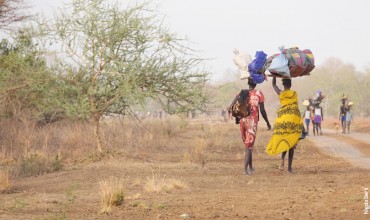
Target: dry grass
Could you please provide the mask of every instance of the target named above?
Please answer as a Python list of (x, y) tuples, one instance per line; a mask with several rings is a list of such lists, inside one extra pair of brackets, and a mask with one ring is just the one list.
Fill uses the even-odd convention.
[[(120, 117), (106, 118), (102, 120), (101, 132), (105, 150), (103, 154), (97, 154), (93, 133), (94, 127), (89, 122), (61, 121), (42, 127), (38, 127), (31, 123), (20, 123), (4, 120), (0, 121), (0, 126), (10, 128), (3, 130), (0, 134), (1, 145), (0, 154), (1, 163), (14, 166), (21, 175), (26, 176), (37, 175), (61, 169), (64, 164), (87, 162), (93, 162), (114, 157), (125, 157), (129, 155), (141, 160), (148, 161), (155, 157), (155, 153), (164, 151), (171, 148), (185, 149), (184, 160), (204, 166), (211, 159), (219, 158), (223, 150), (235, 145), (235, 139), (228, 138), (229, 133), (236, 133), (239, 142), (238, 127), (224, 123), (212, 124), (194, 121), (181, 117), (171, 117), (160, 120), (149, 120), (145, 119), (139, 123), (133, 119)], [(189, 144), (187, 137), (182, 136), (193, 130), (199, 131), (190, 140), (195, 142)], [(148, 154), (148, 148), (154, 149), (158, 152)]]
[(191, 162), (191, 155), (187, 152), (185, 152), (182, 159), (183, 162), (189, 162), (187, 163)]
[(155, 174), (153, 173), (151, 178), (148, 177), (147, 180), (144, 185), (144, 189), (149, 192), (154, 192), (159, 193), (163, 191), (165, 191), (166, 187), (166, 181), (165, 177), (166, 176), (162, 177), (158, 174)]
[(244, 158), (245, 155), (242, 154), (238, 152), (236, 156), (236, 160), (240, 160)]
[(34, 123), (23, 123), (6, 120), (1, 120), (0, 126), (9, 127), (0, 133), (3, 147), (0, 150), (0, 154), (1, 158), (7, 158), (7, 161), (20, 161), (24, 156), (24, 152), (41, 152), (49, 158), (56, 158), (58, 155), (58, 161), (62, 158), (68, 162), (72, 162), (86, 155), (89, 150), (94, 144), (92, 136), (88, 135), (92, 129), (92, 126), (87, 123), (79, 122), (64, 121), (41, 127), (37, 127)]
[(10, 189), (12, 185), (11, 186), (11, 182), (9, 172), (5, 171), (0, 171), (0, 192), (3, 192)]
[(137, 177), (133, 180), (132, 185), (132, 186), (137, 187), (137, 186), (141, 186), (141, 179), (138, 177)]
[(167, 176), (162, 176), (159, 174), (154, 174), (153, 172), (152, 177), (148, 178), (146, 182), (145, 181), (144, 189), (149, 192), (161, 193), (164, 192), (169, 192), (174, 189), (186, 189), (189, 187), (182, 181), (177, 179), (171, 178), (169, 179), (165, 177)]
[(188, 187), (186, 183), (182, 181), (177, 179), (172, 178), (167, 181), (167, 189), (170, 190), (174, 189), (179, 190), (184, 189), (188, 189)]
[[(7, 120), (0, 121), (0, 126), (10, 128), (2, 130), (0, 134), (0, 140), (2, 140), (0, 151), (0, 163), (13, 166), (23, 176), (37, 175), (61, 169), (64, 163), (76, 163), (85, 161), (92, 162), (106, 158), (106, 156), (119, 156), (126, 155), (126, 151), (135, 151), (135, 153), (146, 152), (144, 149), (148, 148), (159, 149), (173, 141), (182, 130), (187, 128), (189, 122), (180, 117), (171, 117), (161, 120), (145, 120), (140, 123), (137, 121), (127, 118), (116, 117), (102, 119), (101, 133), (104, 147), (108, 153), (103, 154), (96, 154), (95, 143), (93, 132), (94, 128), (93, 125), (87, 122), (75, 121), (61, 121), (41, 127), (37, 127), (36, 124), (29, 121), (23, 122), (18, 122)], [(150, 160), (149, 155), (143, 155), (143, 159)]]
[(142, 201), (137, 201), (131, 204), (132, 207), (137, 207), (143, 209), (149, 209), (149, 205)]
[(101, 208), (100, 212), (103, 213), (109, 213), (112, 211), (112, 207), (114, 206), (118, 206), (122, 204), (124, 200), (124, 187), (123, 180), (119, 180), (118, 178), (114, 178), (112, 177), (107, 180), (101, 180), (99, 183), (100, 187), (101, 203)]
[(138, 193), (134, 194), (135, 195), (125, 197), (125, 199), (130, 200), (136, 200), (140, 198), (141, 197), (141, 193)]
[(194, 163), (199, 164), (203, 166), (208, 162), (208, 157), (209, 155), (207, 153), (207, 139), (205, 138), (197, 138), (194, 140), (194, 144), (189, 148), (191, 148), (190, 155), (190, 161)]

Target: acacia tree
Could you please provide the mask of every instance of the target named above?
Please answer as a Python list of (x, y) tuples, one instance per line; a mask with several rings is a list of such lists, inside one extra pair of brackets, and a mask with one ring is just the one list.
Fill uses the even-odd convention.
[(53, 97), (52, 93), (58, 94), (56, 90), (57, 80), (51, 73), (51, 71), (47, 66), (41, 52), (36, 50), (32, 42), (31, 37), (26, 34), (26, 32), (20, 31), (14, 38), (13, 44), (4, 39), (0, 42), (0, 112), (2, 116), (8, 117), (23, 121), (32, 120), (38, 120), (43, 113), (54, 112), (58, 109), (55, 99), (49, 99)]
[(29, 120), (34, 121), (40, 119), (40, 116), (56, 112), (61, 109), (57, 107), (57, 99), (50, 99), (58, 93), (56, 84), (58, 80), (51, 74), (51, 70), (47, 66), (42, 51), (39, 51), (33, 42), (31, 34), (27, 28), (15, 28), (14, 24), (27, 20), (31, 17), (26, 10), (28, 7), (24, 0), (0, 0), (0, 30), (8, 31), (8, 37), (0, 41), (0, 114), (6, 117), (10, 117), (25, 122)]
[(207, 72), (199, 68), (203, 60), (195, 56), (195, 51), (188, 47), (188, 41), (180, 38), (162, 26), (162, 21), (158, 14), (152, 11), (146, 3), (138, 5), (123, 7), (117, 3), (113, 4), (106, 3), (102, 0), (75, 0), (65, 9), (60, 11), (54, 22), (46, 22), (41, 25), (41, 33), (52, 36), (52, 40), (61, 46), (63, 54), (63, 65), (75, 70), (63, 75), (71, 82), (77, 103), (73, 103), (75, 107), (87, 117), (92, 119), (95, 124), (95, 133), (98, 151), (102, 151), (102, 141), (100, 137), (100, 120), (102, 116), (110, 113), (123, 114), (132, 106), (143, 103), (148, 97), (158, 101), (167, 112), (173, 113), (202, 108), (206, 100), (203, 89), (208, 76)]
[(30, 17), (22, 13), (25, 11), (23, 10), (27, 8), (27, 7), (23, 0), (0, 0), (0, 29), (7, 30), (9, 30), (11, 25), (17, 22), (22, 21)]

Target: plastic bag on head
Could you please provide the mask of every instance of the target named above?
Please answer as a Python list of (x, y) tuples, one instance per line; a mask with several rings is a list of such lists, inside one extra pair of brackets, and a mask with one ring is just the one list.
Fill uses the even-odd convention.
[(288, 60), (284, 54), (283, 55), (284, 47), (285, 46), (281, 46), (280, 48), (279, 46), (280, 53), (274, 57), (268, 69), (269, 72), (281, 75), (281, 76), (290, 77), (290, 72), (288, 64)]
[(234, 64), (239, 68), (240, 75), (240, 79), (246, 79), (251, 76), (250, 75), (248, 71), (248, 64), (252, 62), (252, 58), (251, 58), (250, 54), (244, 53), (236, 49), (234, 49), (234, 53), (235, 55), (233, 59)]
[(240, 69), (247, 69), (248, 65), (248, 64), (252, 62), (252, 59), (250, 55), (246, 53), (240, 52), (239, 50), (235, 49), (234, 50), (234, 55), (235, 53), (233, 60), (235, 65)]
[(250, 77), (250, 72), (249, 74), (248, 70), (243, 70), (245, 69), (241, 70), (242, 69), (239, 70), (240, 74), (240, 78), (241, 80), (246, 79)]

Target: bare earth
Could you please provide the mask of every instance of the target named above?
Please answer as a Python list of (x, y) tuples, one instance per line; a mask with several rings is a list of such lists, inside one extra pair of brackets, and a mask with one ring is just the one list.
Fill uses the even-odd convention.
[[(226, 128), (219, 137), (230, 140), (228, 145), (207, 148), (210, 157), (204, 165), (183, 161), (184, 149), (179, 149), (178, 145), (164, 146), (160, 149), (141, 149), (141, 154), (112, 157), (96, 163), (78, 164), (69, 165), (62, 171), (35, 177), (14, 179), (12, 191), (0, 196), (0, 219), (180, 219), (184, 218), (199, 219), (343, 219), (370, 219), (370, 215), (364, 215), (364, 188), (370, 188), (370, 140), (362, 137), (369, 136), (369, 130), (359, 130), (363, 133), (339, 134), (329, 129), (324, 130), (324, 136), (311, 136), (300, 142), (295, 154), (293, 165), (295, 172), (294, 176), (278, 169), (280, 156), (270, 157), (264, 152), (264, 145), (272, 133), (261, 127), (252, 160), (256, 169), (251, 178), (243, 175), (243, 148), (237, 124), (216, 122), (211, 126)], [(124, 179), (126, 197), (123, 205), (114, 207), (110, 215), (100, 213), (99, 181), (113, 176)], [(185, 183), (188, 187), (159, 193), (145, 191), (146, 180), (154, 177), (178, 179)], [(190, 124), (189, 131), (179, 135), (179, 143), (194, 136), (197, 131), (192, 130)]]

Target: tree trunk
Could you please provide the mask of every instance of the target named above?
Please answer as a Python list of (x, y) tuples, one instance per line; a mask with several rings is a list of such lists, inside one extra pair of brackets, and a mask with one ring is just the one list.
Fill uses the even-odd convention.
[(95, 129), (94, 134), (96, 141), (96, 145), (98, 152), (100, 152), (101, 153), (103, 149), (101, 148), (103, 148), (103, 144), (100, 133), (100, 120), (101, 116), (99, 115), (95, 115), (94, 117), (94, 121)]

